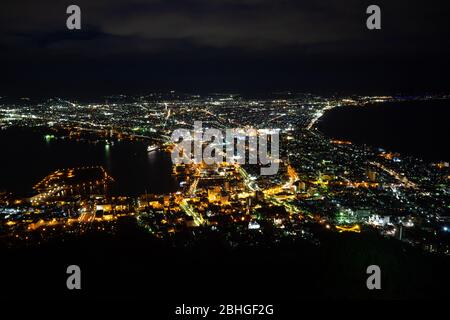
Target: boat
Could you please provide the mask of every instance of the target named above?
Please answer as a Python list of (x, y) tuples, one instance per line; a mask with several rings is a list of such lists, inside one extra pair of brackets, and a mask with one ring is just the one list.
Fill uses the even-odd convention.
[(154, 145), (149, 146), (147, 147), (147, 151), (150, 153), (156, 151), (158, 148), (158, 146)]

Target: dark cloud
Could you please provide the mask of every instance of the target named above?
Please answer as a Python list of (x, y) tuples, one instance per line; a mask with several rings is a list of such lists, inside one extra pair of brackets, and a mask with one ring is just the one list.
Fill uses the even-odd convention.
[[(186, 86), (193, 89), (217, 85), (218, 89), (240, 87), (290, 87), (337, 90), (342, 86), (358, 89), (358, 85), (374, 89), (384, 89), (382, 80), (389, 77), (393, 82), (390, 88), (441, 89), (443, 73), (449, 70), (447, 59), (449, 52), (449, 19), (445, 9), (446, 1), (433, 1), (433, 5), (420, 1), (377, 1), (382, 9), (383, 30), (369, 32), (365, 27), (365, 9), (373, 2), (353, 0), (325, 0), (321, 1), (275, 0), (150, 0), (43, 1), (2, 1), (0, 15), (0, 39), (1, 57), (5, 64), (2, 88), (17, 91), (30, 89), (37, 80), (46, 91), (63, 86), (83, 90), (87, 87), (107, 90), (128, 89), (142, 90), (168, 86)], [(81, 7), (83, 30), (70, 32), (65, 26), (67, 6), (75, 3)], [(426, 87), (424, 77), (432, 78)]]

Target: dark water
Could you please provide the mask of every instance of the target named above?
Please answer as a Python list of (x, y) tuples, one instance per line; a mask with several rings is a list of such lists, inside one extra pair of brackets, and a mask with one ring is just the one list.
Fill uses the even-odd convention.
[(450, 100), (432, 100), (424, 101), (392, 102), (368, 105), (363, 107), (341, 107), (333, 109), (326, 113), (318, 124), (318, 129), (330, 137), (349, 140), (357, 143), (380, 147), (393, 151), (418, 157), (430, 161), (450, 161), (450, 151), (449, 144), (450, 128), (449, 124), (450, 114)]
[(170, 155), (162, 152), (155, 152), (148, 154), (146, 150), (147, 144), (136, 142), (117, 142), (112, 146), (106, 147), (104, 143), (95, 144), (91, 143), (71, 141), (59, 139), (48, 141), (44, 138), (45, 131), (18, 129), (11, 129), (4, 131), (0, 131), (0, 147), (2, 151), (0, 157), (0, 190), (7, 190), (20, 195), (29, 195), (32, 191), (32, 186), (54, 170), (75, 167), (94, 165), (102, 165), (115, 180), (110, 191), (112, 194), (137, 195), (147, 192), (152, 193), (162, 193), (173, 191), (176, 186), (176, 182), (171, 175), (171, 162)]

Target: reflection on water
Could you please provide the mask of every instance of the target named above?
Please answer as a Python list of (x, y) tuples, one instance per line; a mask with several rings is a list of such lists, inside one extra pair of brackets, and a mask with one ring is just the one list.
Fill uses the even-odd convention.
[(26, 196), (32, 192), (32, 186), (49, 173), (58, 169), (73, 167), (101, 165), (112, 175), (115, 180), (111, 190), (112, 194), (137, 195), (147, 192), (156, 193), (162, 193), (174, 191), (177, 183), (171, 175), (171, 162), (170, 155), (160, 151), (146, 152), (147, 145), (139, 142), (92, 143), (72, 141), (46, 136), (45, 131), (41, 131), (18, 129), (10, 129), (6, 131), (0, 131), (0, 143), (2, 147), (2, 156), (0, 156), (0, 190), (6, 190)]

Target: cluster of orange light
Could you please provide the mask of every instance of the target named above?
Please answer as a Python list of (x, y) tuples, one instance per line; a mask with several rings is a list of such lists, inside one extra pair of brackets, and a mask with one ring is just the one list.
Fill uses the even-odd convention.
[(387, 160), (391, 160), (395, 157), (399, 157), (400, 155), (397, 153), (385, 152), (383, 152), (379, 154), (379, 156)]
[(436, 166), (438, 169), (442, 169), (447, 167), (447, 168), (449, 167), (449, 163), (447, 162), (448, 163), (442, 162), (438, 163), (437, 162)]
[(351, 145), (352, 143), (353, 142), (341, 140), (332, 140), (331, 143), (341, 145)]
[(351, 232), (360, 233), (361, 231), (360, 226), (358, 225), (354, 225), (352, 226), (348, 226), (350, 227), (344, 226), (336, 226), (336, 229), (340, 232)]

